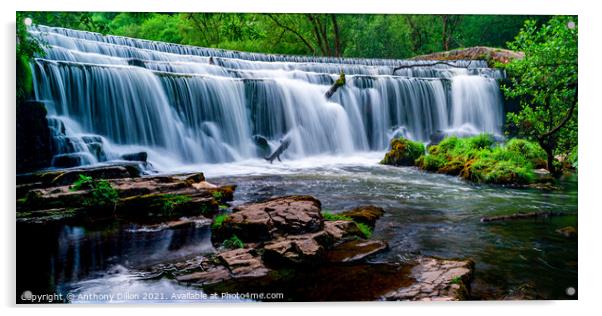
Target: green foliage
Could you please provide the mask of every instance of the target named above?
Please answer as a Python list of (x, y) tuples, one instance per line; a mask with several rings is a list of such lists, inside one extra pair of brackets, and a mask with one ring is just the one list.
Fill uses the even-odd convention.
[(214, 217), (213, 222), (211, 226), (214, 229), (219, 229), (222, 225), (228, 218), (228, 215), (226, 214), (219, 214)]
[[(577, 46), (578, 38), (577, 17), (569, 16), (562, 16), (553, 18), (539, 28), (535, 21), (530, 20), (526, 21), (522, 30), (508, 46), (512, 49), (524, 52), (525, 58), (515, 60), (505, 65), (510, 81), (502, 86), (502, 90), (507, 98), (518, 100), (520, 104), (520, 110), (515, 113), (508, 113), (507, 118), (509, 128), (517, 131), (518, 136), (539, 142), (547, 154), (547, 158), (551, 161), (556, 154), (568, 154), (577, 144), (577, 107), (578, 51)], [(555, 170), (549, 165), (550, 172)]]
[(456, 276), (451, 279), (451, 284), (461, 284), (462, 281), (460, 276)]
[(16, 18), (16, 91), (17, 101), (22, 102), (32, 94), (33, 80), (30, 65), (31, 59), (35, 56), (42, 56), (44, 53), (43, 48), (43, 44), (28, 35), (27, 28), (23, 21), (29, 16), (17, 11)]
[(458, 175), (467, 180), (482, 183), (509, 184), (524, 184), (531, 183), (535, 178), (532, 169), (541, 165), (542, 160), (545, 164), (545, 153), (539, 144), (520, 139), (513, 139), (502, 145), (496, 145), (491, 135), (480, 135), (469, 138), (459, 138), (454, 136), (446, 138), (440, 143), (429, 148), (429, 154), (420, 157), (416, 162), (417, 166), (425, 170), (454, 175)]
[(365, 238), (369, 238), (371, 237), (373, 232), (371, 228), (367, 225), (363, 223), (356, 223), (360, 231), (364, 236)]
[[(386, 58), (404, 58), (448, 49), (480, 45), (503, 47), (518, 31), (528, 16), (488, 15), (473, 15), (469, 16), (451, 15), (315, 14), (267, 14), (245, 13), (151, 13), (129, 12), (120, 13), (106, 12), (28, 12), (35, 23), (155, 40), (191, 45), (246, 51), (285, 54), (323, 55), (351, 57)], [(532, 17), (542, 21), (547, 17)]]
[(572, 166), (573, 168), (578, 169), (578, 146), (575, 146), (571, 152), (568, 157), (569, 162)]
[(232, 235), (231, 237), (227, 239), (222, 242), (222, 246), (229, 249), (233, 249), (244, 248), (244, 244), (236, 235)]
[(90, 190), (91, 195), (82, 201), (82, 205), (89, 207), (115, 207), (116, 204), (119, 198), (118, 193), (107, 180), (94, 180), (92, 177), (80, 174), (78, 179), (73, 183), (70, 189), (74, 191), (79, 190)]
[(425, 151), (424, 145), (422, 143), (416, 142), (400, 137), (400, 138), (392, 140), (390, 144), (391, 150), (387, 153), (381, 163), (382, 164), (401, 166), (409, 166), (414, 165), (415, 160), (419, 158)]

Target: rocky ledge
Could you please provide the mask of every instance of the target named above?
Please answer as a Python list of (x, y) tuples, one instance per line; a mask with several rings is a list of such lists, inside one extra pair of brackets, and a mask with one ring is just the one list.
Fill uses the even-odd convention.
[(206, 181), (202, 173), (166, 176), (141, 176), (139, 170), (131, 164), (84, 168), (48, 171), (19, 176), (17, 180), (17, 222), (40, 224), (57, 221), (89, 221), (120, 218), (141, 222), (154, 222), (178, 219), (183, 216), (202, 216), (210, 218), (218, 212), (219, 207), (232, 199), (235, 185), (216, 186)]
[[(285, 294), (284, 300), (295, 300), (295, 293), (318, 288), (325, 292), (311, 299), (358, 300), (421, 300), (425, 299), (442, 300), (458, 300), (468, 298), (473, 266), (470, 261), (418, 257), (415, 262), (395, 263), (372, 262), (368, 260), (376, 254), (386, 251), (389, 247), (385, 241), (365, 238), (357, 223), (369, 224), (372, 229), (384, 212), (380, 207), (366, 206), (340, 213), (350, 220), (324, 220), (320, 201), (310, 196), (286, 196), (258, 202), (243, 204), (232, 209), (231, 213), (217, 216), (212, 225), (214, 246), (218, 249), (216, 253), (182, 262), (158, 265), (153, 268), (153, 274), (167, 274), (184, 284), (202, 287), (205, 292), (231, 291), (260, 292), (274, 290)], [(339, 291), (340, 287), (355, 287), (363, 284), (365, 291)], [(330, 274), (336, 274), (336, 280), (327, 281), (335, 277)], [(305, 291), (303, 297), (308, 298)]]

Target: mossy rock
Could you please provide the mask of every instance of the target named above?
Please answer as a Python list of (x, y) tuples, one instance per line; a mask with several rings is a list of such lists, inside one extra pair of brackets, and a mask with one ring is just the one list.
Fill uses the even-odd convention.
[(218, 202), (210, 196), (204, 195), (192, 195), (170, 194), (154, 193), (156, 194), (149, 194), (124, 198), (120, 199), (117, 204), (116, 211), (117, 215), (126, 217), (139, 219), (154, 218), (177, 218), (183, 216), (210, 216), (218, 212), (219, 206)]
[(415, 162), (420, 156), (424, 154), (425, 148), (423, 144), (418, 142), (414, 142), (404, 138), (400, 137), (401, 138), (393, 139), (390, 144), (391, 149), (385, 156), (381, 163), (382, 164), (398, 166), (413, 166)]

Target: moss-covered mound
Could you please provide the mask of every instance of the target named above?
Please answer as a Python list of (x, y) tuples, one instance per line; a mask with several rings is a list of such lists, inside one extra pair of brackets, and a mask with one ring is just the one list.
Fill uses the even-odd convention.
[(382, 164), (398, 166), (413, 166), (415, 162), (420, 156), (424, 154), (425, 150), (424, 145), (421, 143), (411, 141), (402, 137), (391, 140), (391, 149), (385, 156), (381, 163)]
[(533, 169), (545, 167), (546, 154), (538, 144), (520, 139), (513, 139), (504, 144), (496, 144), (492, 136), (484, 134), (478, 136), (467, 138), (450, 137), (445, 139), (437, 145), (429, 147), (427, 155), (423, 155), (415, 161), (416, 165), (422, 169), (430, 171), (453, 175), (458, 175), (467, 180), (482, 183), (507, 184), (530, 184), (536, 179)]

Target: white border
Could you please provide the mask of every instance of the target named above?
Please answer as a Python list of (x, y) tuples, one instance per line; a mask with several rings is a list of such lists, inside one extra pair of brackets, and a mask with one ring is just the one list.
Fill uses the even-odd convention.
[[(532, 313), (551, 315), (566, 315), (590, 313), (600, 305), (599, 288), (602, 284), (600, 276), (601, 251), (599, 230), (602, 222), (602, 208), (596, 197), (600, 195), (600, 163), (602, 165), (600, 132), (602, 104), (600, 94), (600, 50), (602, 12), (597, 8), (595, 0), (573, 0), (569, 1), (549, 0), (365, 0), (288, 0), (156, 0), (148, 1), (120, 0), (19, 0), (4, 0), (2, 4), (2, 71), (0, 75), (0, 88), (2, 97), (0, 123), (3, 150), (0, 198), (2, 205), (1, 233), (3, 237), (0, 270), (3, 276), (0, 295), (3, 310), (12, 314), (46, 313), (64, 315), (80, 315), (84, 313), (98, 315), (117, 312), (162, 315), (168, 312), (166, 308), (177, 307), (177, 313), (189, 312), (215, 316), (228, 312), (261, 315), (270, 314), (281, 315), (293, 313), (305, 314), (323, 310), (327, 313), (347, 314), (402, 313), (409, 315), (460, 313), (464, 315), (507, 315)], [(511, 302), (482, 302), (442, 303), (314, 303), (235, 305), (137, 306), (136, 311), (130, 306), (84, 309), (80, 306), (59, 306), (28, 308), (14, 305), (15, 295), (15, 281), (14, 277), (15, 251), (14, 211), (15, 207), (15, 82), (14, 49), (15, 10), (56, 11), (107, 11), (188, 12), (194, 11), (217, 12), (328, 12), (346, 13), (505, 14), (579, 14), (580, 107), (579, 112), (580, 173), (579, 182), (579, 301)]]

